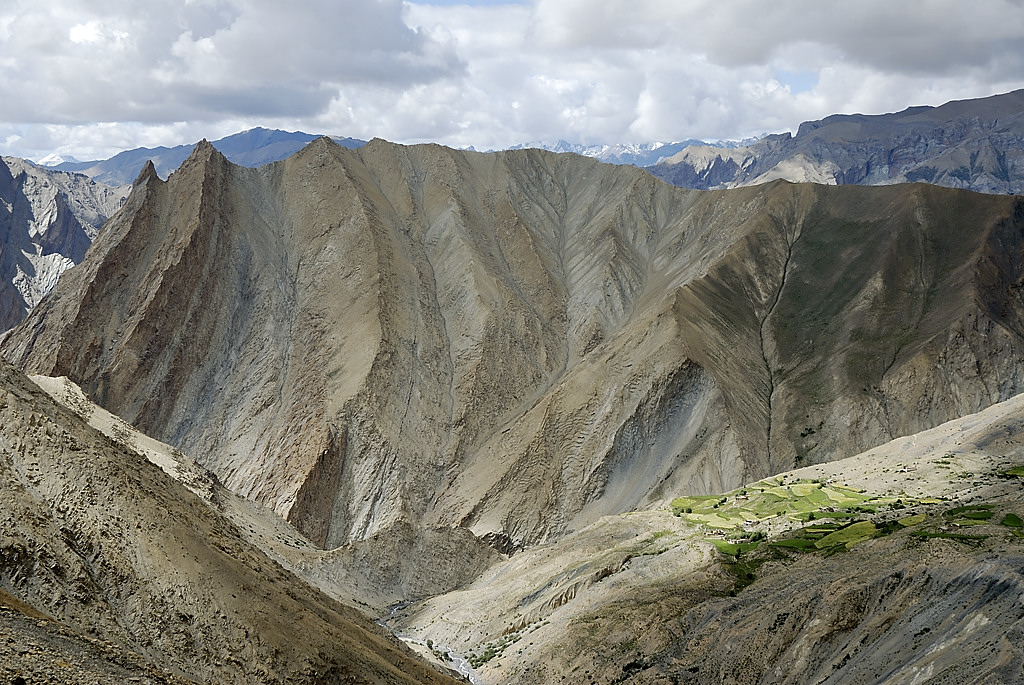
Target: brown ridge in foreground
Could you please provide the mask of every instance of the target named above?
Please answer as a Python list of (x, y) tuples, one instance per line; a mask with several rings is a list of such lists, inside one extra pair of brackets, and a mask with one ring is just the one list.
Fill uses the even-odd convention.
[(379, 626), (300, 581), (243, 540), (236, 527), (146, 459), (101, 435), (47, 396), (5, 361), (0, 360), (0, 513), (0, 624), (7, 639), (0, 644), (0, 673), (11, 682), (124, 682), (136, 676), (150, 682), (345, 683), (455, 683), (422, 663)]

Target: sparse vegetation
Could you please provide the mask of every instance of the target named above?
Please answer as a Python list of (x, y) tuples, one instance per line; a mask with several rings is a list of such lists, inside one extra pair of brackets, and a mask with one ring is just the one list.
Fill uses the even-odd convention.
[[(994, 523), (994, 504), (981, 503), (959, 506), (941, 511), (942, 498), (914, 498), (903, 492), (885, 496), (876, 496), (848, 487), (821, 480), (790, 480), (776, 477), (718, 496), (695, 496), (679, 498), (672, 502), (673, 514), (705, 530), (706, 538), (722, 556), (722, 567), (736, 579), (731, 594), (737, 593), (755, 580), (757, 567), (772, 558), (784, 558), (789, 553), (814, 553), (828, 555), (846, 551), (867, 540), (905, 531), (920, 540), (936, 538), (976, 544), (989, 535), (951, 532), (948, 527), (988, 525)], [(1000, 523), (1024, 537), (1021, 518), (1012, 512), (1004, 515)], [(764, 525), (771, 526), (774, 519), (786, 527), (799, 526), (788, 533), (766, 534)], [(942, 526), (925, 527), (929, 520), (941, 520)], [(907, 514), (894, 518), (893, 513), (908, 510)]]
[(958, 526), (971, 525), (978, 525), (986, 522), (994, 516), (991, 505), (982, 504), (957, 507), (944, 513), (943, 516), (946, 520)]
[(466, 658), (472, 668), (478, 668), (496, 657), (500, 657), (508, 646), (517, 642), (521, 639), (523, 631), (515, 631), (515, 632), (505, 635), (496, 640), (484, 644), (482, 651), (470, 653)]
[(975, 542), (987, 539), (988, 535), (978, 535), (960, 534), (941, 531), (913, 531), (910, 534), (916, 537), (923, 538), (932, 538), (947, 539), (965, 542)]
[(1001, 525), (1015, 528), (1022, 528), (1022, 520), (1019, 516), (1011, 512), (1006, 514), (1000, 523)]

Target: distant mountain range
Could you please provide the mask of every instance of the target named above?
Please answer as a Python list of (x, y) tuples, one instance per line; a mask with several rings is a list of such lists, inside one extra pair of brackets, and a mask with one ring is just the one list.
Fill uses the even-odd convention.
[[(706, 142), (693, 139), (670, 143), (584, 145), (561, 140), (553, 144), (535, 142), (513, 146), (512, 150), (529, 148), (581, 155), (614, 164), (639, 166), (673, 185), (696, 189), (716, 189), (754, 185), (774, 180), (840, 185), (887, 185), (906, 182), (923, 182), (993, 194), (1024, 194), (1024, 89), (987, 98), (952, 102), (938, 107), (913, 107), (898, 113), (879, 115), (837, 115), (802, 124), (795, 136), (788, 133), (766, 136), (758, 140)], [(0, 253), (0, 331), (13, 325), (50, 290), (61, 272), (77, 262), (103, 222), (119, 205), (146, 162), (152, 161), (158, 177), (167, 178), (195, 149), (195, 144), (172, 147), (139, 148), (119, 153), (109, 159), (81, 162), (51, 154), (37, 164), (5, 157), (6, 169), (0, 171), (0, 227), (8, 226)], [(255, 167), (288, 158), (321, 135), (256, 128), (213, 141), (212, 146), (236, 165)], [(342, 148), (361, 148), (367, 141), (331, 136)]]
[[(182, 164), (195, 147), (195, 143), (172, 147), (138, 148), (122, 152), (108, 159), (82, 162), (76, 161), (64, 161), (49, 168), (57, 170), (81, 173), (98, 182), (114, 186), (130, 184), (136, 177), (147, 161), (152, 161), (159, 176), (165, 178)], [(302, 132), (290, 132), (260, 128), (255, 128), (211, 142), (213, 146), (232, 162), (243, 166), (254, 167), (287, 158), (320, 136)], [(343, 137), (331, 137), (342, 147), (355, 148), (365, 145), (366, 141)]]
[[(617, 144), (581, 144), (560, 140), (553, 144), (538, 141), (516, 145), (507, 149), (541, 149), (553, 152), (577, 154), (609, 163), (635, 165), (674, 185), (696, 189), (722, 189), (780, 180), (838, 185), (885, 185), (908, 182), (921, 182), (988, 193), (1024, 194), (1024, 89), (981, 99), (954, 101), (938, 107), (911, 107), (901, 112), (879, 115), (839, 114), (801, 124), (796, 134), (784, 133), (739, 141), (705, 141), (693, 139), (667, 143)], [(86, 174), (95, 181), (115, 186), (130, 184), (146, 162), (152, 160), (159, 176), (164, 179), (188, 157), (195, 144), (164, 148), (139, 148), (122, 152), (107, 160), (80, 162), (50, 154), (39, 163), (64, 160), (47, 168)], [(211, 142), (232, 163), (253, 167), (287, 158), (320, 136), (315, 134), (256, 128)], [(345, 148), (357, 148), (367, 144), (364, 140), (329, 136)]]
[[(39, 160), (36, 164), (51, 169), (85, 174), (95, 181), (115, 186), (131, 184), (146, 162), (152, 160), (159, 176), (164, 179), (188, 157), (196, 144), (189, 144), (172, 147), (140, 148), (125, 151), (105, 160), (79, 161), (73, 157), (51, 154)], [(668, 159), (689, 147), (698, 146), (725, 150), (754, 144), (759, 139), (753, 138), (740, 141), (719, 141), (711, 142), (695, 139), (668, 143), (656, 142), (637, 144), (580, 144), (560, 140), (553, 144), (538, 141), (516, 145), (507, 149), (540, 149), (561, 153), (573, 153), (611, 163), (648, 167)], [(287, 158), (321, 135), (302, 132), (290, 132), (260, 128), (255, 128), (211, 142), (231, 162), (244, 166), (255, 167)], [(366, 141), (348, 137), (328, 136), (343, 147), (354, 149), (365, 145)]]
[(795, 136), (788, 133), (768, 136), (750, 145), (724, 149), (703, 145), (692, 146), (648, 168), (649, 172), (675, 185), (697, 189), (715, 189), (759, 184), (777, 179), (837, 185), (885, 185), (908, 182), (921, 182), (988, 193), (1005, 194), (1024, 194), (1024, 89), (981, 99), (954, 101), (938, 107), (913, 107), (898, 113), (878, 115), (833, 115), (821, 120), (803, 123)]
[(511, 150), (534, 148), (561, 153), (573, 153), (597, 159), (606, 163), (634, 165), (640, 167), (652, 166), (670, 158), (688, 148), (696, 146), (717, 149), (731, 149), (754, 144), (760, 138), (751, 138), (740, 141), (706, 141), (694, 139), (668, 143), (656, 142), (637, 144), (579, 144), (560, 140), (554, 144), (535, 142), (511, 146)]

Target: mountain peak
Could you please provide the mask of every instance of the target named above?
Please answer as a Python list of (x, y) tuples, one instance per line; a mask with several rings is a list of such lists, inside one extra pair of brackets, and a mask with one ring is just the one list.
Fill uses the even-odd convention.
[(212, 165), (218, 167), (230, 164), (226, 157), (209, 141), (204, 138), (195, 145), (191, 152), (181, 165), (176, 173), (197, 167), (207, 170)]
[(217, 152), (216, 148), (206, 138), (202, 138), (195, 146), (191, 155), (189, 156), (204, 158), (212, 155)]
[(63, 155), (56, 153), (51, 153), (36, 161), (39, 166), (54, 167), (63, 164), (76, 164), (81, 161), (72, 156), (68, 155)]
[(144, 183), (153, 177), (157, 177), (158, 175), (153, 161), (149, 158), (145, 163), (136, 178), (131, 185), (138, 186)]

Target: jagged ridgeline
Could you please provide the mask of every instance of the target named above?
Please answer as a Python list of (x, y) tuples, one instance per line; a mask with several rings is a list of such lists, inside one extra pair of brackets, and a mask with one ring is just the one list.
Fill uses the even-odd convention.
[(1024, 324), (1021, 319), (1024, 213), (1019, 199), (920, 185), (873, 187), (772, 184), (713, 193), (674, 188), (637, 169), (533, 150), (485, 154), (376, 142), (352, 151), (321, 138), (285, 161), (254, 169), (233, 166), (206, 142), (165, 183), (147, 166), (121, 211), (106, 225), (87, 256), (1, 345), (4, 355), (31, 373), (69, 376), (105, 408), (198, 459), (232, 489), (271, 507), (323, 547), (367, 537), (394, 524), (467, 527), (506, 549), (554, 537), (606, 515), (690, 493), (719, 492), (795, 466), (838, 458), (980, 409), (1020, 391), (1024, 382)]

